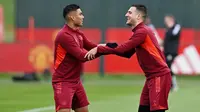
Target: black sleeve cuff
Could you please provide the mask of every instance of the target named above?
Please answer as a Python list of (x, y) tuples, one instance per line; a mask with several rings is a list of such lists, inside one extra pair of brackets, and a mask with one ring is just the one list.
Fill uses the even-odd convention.
[(106, 43), (106, 47), (107, 46), (111, 48), (115, 48), (119, 45), (116, 43)]

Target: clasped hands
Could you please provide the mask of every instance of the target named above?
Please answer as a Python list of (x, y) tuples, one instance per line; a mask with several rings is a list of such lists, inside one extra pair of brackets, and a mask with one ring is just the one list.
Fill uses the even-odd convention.
[(118, 44), (114, 42), (112, 43), (100, 44), (96, 45), (98, 46), (92, 49), (88, 52), (87, 53), (84, 57), (84, 58), (88, 58), (86, 59), (90, 60), (94, 59), (96, 54), (97, 54), (97, 47), (100, 46), (106, 46), (110, 48), (114, 48), (118, 47)]
[(106, 44), (98, 44), (98, 46), (94, 48), (87, 52), (85, 56), (83, 57), (86, 58), (89, 60), (90, 60), (94, 59), (96, 54), (97, 54), (97, 47), (100, 46), (106, 46)]

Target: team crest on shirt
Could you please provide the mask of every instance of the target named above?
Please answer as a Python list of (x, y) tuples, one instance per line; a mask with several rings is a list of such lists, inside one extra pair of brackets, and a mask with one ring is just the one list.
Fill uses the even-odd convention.
[(53, 53), (52, 48), (51, 50), (48, 46), (44, 45), (38, 45), (34, 47), (30, 50), (29, 56), (29, 60), (32, 65), (37, 72), (43, 72), (45, 69), (50, 68), (50, 67), (53, 62)]

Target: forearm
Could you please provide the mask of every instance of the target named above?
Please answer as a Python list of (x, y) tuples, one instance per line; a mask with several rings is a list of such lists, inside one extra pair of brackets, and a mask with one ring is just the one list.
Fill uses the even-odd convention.
[(73, 54), (74, 57), (78, 60), (82, 62), (84, 62), (88, 61), (88, 59), (83, 57), (86, 55), (87, 51), (85, 50), (80, 50), (79, 54), (78, 52)]
[(84, 38), (83, 43), (84, 41), (84, 48), (89, 51), (90, 50), (98, 46), (97, 45), (97, 44), (94, 43), (90, 41), (84, 36), (83, 40)]
[(135, 54), (135, 49), (133, 49), (129, 51), (122, 54), (115, 54), (121, 57), (127, 58), (131, 58), (131, 56)]
[(100, 45), (97, 49), (97, 53), (100, 55), (104, 55), (115, 54), (122, 57), (129, 58), (135, 53), (135, 50), (134, 49), (129, 51), (125, 52), (125, 50), (121, 50), (121, 51), (118, 49), (112, 48), (101, 46)]
[[(131, 49), (131, 50), (121, 54), (115, 54), (121, 57), (129, 58), (135, 53), (135, 49)], [(118, 44), (114, 42), (112, 43), (106, 43), (106, 47), (107, 46), (111, 48), (115, 48), (119, 45)]]
[(142, 30), (139, 31), (135, 33), (134, 34), (129, 40), (120, 45), (113, 49), (113, 48), (106, 47), (100, 46), (98, 46), (97, 51), (98, 53), (105, 54), (114, 54), (122, 56), (125, 56), (123, 55), (127, 53), (125, 52), (129, 52), (132, 51), (132, 55), (134, 53), (134, 49), (141, 44), (142, 44), (147, 36), (147, 34)]
[(98, 46), (96, 45), (98, 44), (90, 43), (85, 45), (84, 44), (84, 48), (89, 51), (90, 50)]
[(98, 46), (97, 49), (97, 53), (102, 55), (115, 54), (115, 52), (113, 48), (110, 48), (106, 46)]

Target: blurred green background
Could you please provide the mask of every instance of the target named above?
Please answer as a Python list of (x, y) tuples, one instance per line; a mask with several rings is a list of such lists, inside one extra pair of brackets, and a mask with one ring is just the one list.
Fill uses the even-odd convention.
[(14, 4), (15, 0), (0, 0), (0, 4), (3, 6), (4, 10), (4, 21), (5, 33), (5, 37), (6, 37), (4, 41), (10, 43), (10, 42), (14, 42), (14, 30), (15, 24), (14, 26), (15, 20), (15, 15), (14, 8), (15, 10)]

